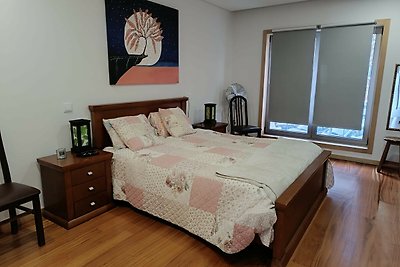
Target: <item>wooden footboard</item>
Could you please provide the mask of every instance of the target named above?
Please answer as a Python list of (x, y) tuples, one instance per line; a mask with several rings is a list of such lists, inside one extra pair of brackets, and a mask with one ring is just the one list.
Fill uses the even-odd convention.
[(327, 190), (325, 186), (325, 174), (326, 162), (331, 152), (323, 151), (313, 162), (283, 194), (277, 199), (276, 204), (277, 221), (274, 227), (275, 232), (273, 246), (272, 244), (274, 265), (281, 266), (285, 266), (289, 260), (299, 242), (326, 195)]

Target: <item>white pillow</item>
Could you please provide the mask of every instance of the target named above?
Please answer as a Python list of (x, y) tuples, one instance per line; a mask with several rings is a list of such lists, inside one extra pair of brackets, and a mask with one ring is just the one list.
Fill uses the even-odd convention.
[(188, 117), (186, 115), (181, 109), (177, 107), (178, 108), (161, 109), (160, 107), (159, 112), (160, 116), (167, 130), (171, 135), (175, 137), (179, 137), (184, 135), (191, 134), (196, 132), (193, 128)]
[(112, 126), (110, 122), (110, 120), (104, 119), (103, 120), (103, 124), (110, 137), (111, 140), (114, 148), (117, 149), (121, 149), (126, 147), (124, 143), (118, 135), (117, 133)]
[(127, 116), (109, 120), (112, 126), (121, 139), (127, 147), (134, 151), (147, 147), (162, 143), (159, 137), (157, 137), (155, 133), (155, 129), (151, 126), (148, 120), (145, 115), (141, 114), (136, 116)]

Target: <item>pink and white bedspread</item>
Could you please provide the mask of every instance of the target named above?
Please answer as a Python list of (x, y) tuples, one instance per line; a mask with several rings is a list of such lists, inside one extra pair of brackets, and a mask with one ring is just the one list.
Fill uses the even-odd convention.
[(266, 187), (261, 187), (254, 184), (232, 179), (225, 179), (216, 175), (217, 170), (234, 164), (248, 158), (256, 151), (267, 149), (274, 140), (270, 139), (235, 136), (197, 129), (197, 133), (178, 138), (174, 137), (166, 138), (164, 144), (154, 146), (134, 152), (128, 149), (122, 149), (114, 151), (112, 170), (114, 199), (127, 201), (135, 207), (179, 226), (213, 244), (226, 253), (235, 253), (241, 251), (251, 243), (257, 233), (260, 237), (262, 243), (267, 246), (273, 241), (273, 226), (277, 218), (274, 208), (275, 194)]

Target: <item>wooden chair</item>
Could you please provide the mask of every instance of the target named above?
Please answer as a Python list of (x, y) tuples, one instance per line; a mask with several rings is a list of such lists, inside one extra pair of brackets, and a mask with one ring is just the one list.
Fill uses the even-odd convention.
[(250, 133), (257, 133), (257, 137), (261, 137), (261, 128), (257, 126), (248, 125), (248, 115), (247, 100), (244, 96), (237, 95), (232, 98), (229, 103), (230, 121), (231, 134), (247, 135)]
[(399, 172), (400, 174), (400, 154), (399, 157), (399, 162), (392, 162), (387, 160), (387, 156), (391, 145), (398, 146), (400, 149), (400, 138), (398, 137), (385, 137), (384, 139), (386, 142), (386, 144), (383, 152), (378, 166), (377, 169), (378, 172), (381, 173), (383, 168), (397, 169)]
[[(12, 182), (9, 168), (1, 135), (0, 132), (0, 159), (2, 171), (4, 179), (4, 183), (0, 185), (0, 212), (8, 209), (10, 218), (2, 222), (10, 222), (11, 226), (11, 234), (17, 234), (18, 230), (18, 225), (17, 218), (27, 213), (33, 213), (35, 220), (37, 239), (38, 246), (42, 246), (45, 244), (45, 240), (41, 213), (40, 198), (39, 200), (40, 190), (36, 189), (36, 188), (18, 183)], [(28, 208), (21, 205), (32, 201), (33, 209)], [(16, 208), (25, 212), (17, 216), (16, 213)]]

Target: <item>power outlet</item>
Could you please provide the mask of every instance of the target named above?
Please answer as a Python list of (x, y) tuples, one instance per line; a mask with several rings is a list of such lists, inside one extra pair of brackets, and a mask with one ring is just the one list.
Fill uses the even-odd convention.
[(73, 108), (72, 103), (65, 103), (63, 104), (64, 108), (64, 113), (71, 113), (73, 112)]

